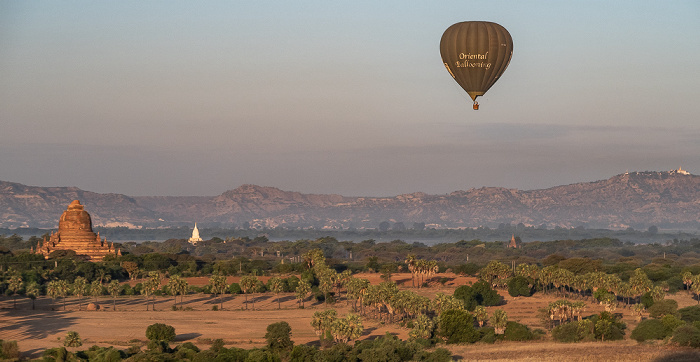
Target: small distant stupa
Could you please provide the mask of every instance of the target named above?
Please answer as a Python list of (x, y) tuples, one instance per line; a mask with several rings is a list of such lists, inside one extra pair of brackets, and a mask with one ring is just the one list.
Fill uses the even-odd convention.
[(199, 242), (203, 241), (200, 236), (199, 233), (196, 222), (193, 230), (192, 235), (188, 240), (189, 243), (196, 246), (198, 242)]
[(94, 233), (92, 229), (91, 217), (84, 209), (79, 200), (74, 200), (67, 208), (60, 217), (58, 231), (52, 233), (48, 239), (44, 238), (43, 243), (38, 241), (36, 250), (32, 251), (37, 254), (41, 254), (48, 258), (51, 252), (59, 250), (71, 250), (90, 261), (101, 261), (107, 255), (112, 255), (121, 256), (121, 250), (115, 250), (112, 243), (107, 243), (107, 240), (101, 240), (99, 233)]
[(513, 234), (509, 244), (508, 243), (507, 248), (518, 248), (520, 247), (520, 243), (518, 241), (520, 240), (519, 236), (516, 240), (516, 238)]

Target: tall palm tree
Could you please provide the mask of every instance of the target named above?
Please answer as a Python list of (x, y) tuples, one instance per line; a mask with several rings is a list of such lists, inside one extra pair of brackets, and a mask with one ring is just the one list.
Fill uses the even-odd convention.
[[(245, 301), (246, 309), (248, 309), (248, 307), (247, 294), (251, 293), (255, 293), (256, 285), (258, 281), (257, 277), (251, 276), (243, 276), (240, 280), (240, 285), (243, 292), (245, 296)], [(253, 310), (254, 308), (254, 299), (253, 301)]]
[(22, 275), (18, 272), (14, 272), (12, 276), (11, 276), (9, 280), (8, 289), (12, 294), (14, 296), (13, 301), (13, 309), (16, 309), (16, 296), (23, 286)]
[(219, 295), (220, 309), (223, 309), (223, 298), (222, 300), (223, 295), (227, 289), (228, 286), (226, 282), (226, 276), (216, 274), (211, 276), (209, 283), (211, 292), (213, 293), (215, 298), (217, 294)]
[(116, 311), (116, 297), (121, 293), (122, 287), (118, 280), (113, 280), (108, 284), (107, 288), (110, 295), (112, 296), (113, 300), (113, 311)]
[(32, 310), (36, 309), (35, 308), (35, 302), (36, 298), (40, 295), (40, 290), (39, 286), (36, 282), (32, 282), (27, 285), (25, 294), (32, 300)]
[(308, 295), (311, 291), (311, 287), (309, 283), (305, 280), (301, 280), (298, 284), (295, 293), (296, 291), (296, 296), (297, 300), (301, 302), (301, 308), (304, 308), (304, 301), (308, 296)]
[(60, 296), (58, 282), (58, 280), (51, 280), (47, 285), (47, 295), (53, 300), (58, 299)]
[(87, 280), (83, 277), (79, 276), (75, 278), (73, 285), (73, 294), (78, 297), (79, 306), (79, 310), (83, 309), (82, 308), (82, 298), (88, 291), (88, 287)]
[(98, 297), (103, 295), (102, 285), (98, 279), (96, 279), (91, 283), (89, 288), (89, 292), (92, 297), (94, 297), (94, 303), (97, 304), (98, 302)]
[(66, 297), (68, 296), (70, 288), (69, 283), (65, 280), (58, 280), (57, 286), (59, 295), (63, 298), (63, 310), (67, 309), (66, 308)]
[(281, 309), (280, 298), (279, 300), (279, 295), (283, 290), (283, 282), (281, 278), (277, 277), (274, 277), (269, 280), (270, 289), (276, 296), (276, 298), (278, 302), (278, 309)]

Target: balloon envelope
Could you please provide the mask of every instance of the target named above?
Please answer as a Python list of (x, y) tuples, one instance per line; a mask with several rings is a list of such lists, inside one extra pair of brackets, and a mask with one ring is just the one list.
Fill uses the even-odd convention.
[(506, 69), (512, 56), (513, 48), (512, 38), (506, 29), (500, 25), (492, 22), (470, 21), (457, 23), (449, 27), (443, 34), (440, 44), (440, 50), (443, 62), (448, 71), (455, 80), (470, 96), (476, 103), (476, 98), (485, 94), (488, 89), (496, 82)]

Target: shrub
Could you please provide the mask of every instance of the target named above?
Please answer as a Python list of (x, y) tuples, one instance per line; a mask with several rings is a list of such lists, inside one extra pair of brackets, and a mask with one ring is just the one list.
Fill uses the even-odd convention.
[(691, 323), (696, 321), (700, 321), (700, 306), (696, 305), (695, 306), (691, 306), (683, 308), (682, 308), (677, 311), (680, 316), (680, 319), (687, 322)]
[(507, 284), (508, 290), (509, 295), (513, 297), (522, 296), (528, 297), (532, 295), (530, 286), (527, 278), (520, 276), (515, 276), (509, 280)]
[(290, 362), (299, 362), (314, 361), (314, 358), (318, 350), (315, 347), (302, 344), (294, 346), (290, 355)]
[(665, 299), (654, 302), (652, 306), (647, 309), (651, 318), (660, 318), (666, 315), (675, 315), (677, 311), (678, 307), (677, 301), (670, 299)]
[(480, 281), (470, 286), (465, 285), (457, 288), (454, 293), (454, 297), (462, 300), (467, 310), (472, 311), (477, 305), (490, 306), (500, 305), (501, 301), (501, 296), (494, 290), (491, 287), (486, 281)]
[(18, 345), (16, 341), (6, 341), (0, 340), (0, 360), (5, 359), (15, 359), (19, 358), (19, 350)]
[(514, 341), (526, 341), (534, 339), (534, 335), (527, 326), (513, 321), (506, 322), (507, 323), (504, 335), (505, 340)]
[(610, 340), (619, 340), (624, 338), (624, 331), (626, 327), (625, 323), (619, 320), (616, 316), (609, 312), (605, 311), (594, 317), (590, 320), (593, 322), (595, 329), (595, 338), (603, 341)]
[(239, 283), (233, 283), (229, 286), (228, 290), (230, 294), (242, 294), (242, 290)]
[(638, 342), (643, 342), (647, 340), (660, 340), (665, 338), (671, 334), (671, 332), (664, 324), (661, 320), (657, 319), (650, 319), (640, 322), (638, 325), (631, 333), (630, 337)]
[(700, 329), (690, 324), (685, 325), (677, 328), (674, 332), (671, 341), (681, 346), (685, 346), (697, 348), (700, 347)]
[(287, 322), (283, 321), (281, 322), (274, 323), (267, 326), (267, 333), (265, 334), (265, 338), (267, 341), (267, 346), (272, 350), (292, 350), (294, 342), (291, 339), (291, 327)]
[(473, 316), (465, 310), (447, 310), (440, 314), (438, 321), (437, 335), (443, 338), (448, 343), (472, 343), (477, 341), (479, 336), (474, 327)]
[(71, 331), (66, 334), (66, 336), (64, 340), (64, 347), (78, 347), (82, 346), (82, 341), (78, 333), (74, 331)]
[(559, 342), (575, 342), (593, 340), (595, 339), (594, 328), (594, 323), (590, 320), (584, 320), (580, 321), (575, 321), (559, 325), (552, 330), (552, 337)]
[(156, 323), (147, 327), (146, 336), (149, 340), (154, 341), (162, 341), (169, 342), (174, 341), (176, 335), (174, 327), (160, 323)]

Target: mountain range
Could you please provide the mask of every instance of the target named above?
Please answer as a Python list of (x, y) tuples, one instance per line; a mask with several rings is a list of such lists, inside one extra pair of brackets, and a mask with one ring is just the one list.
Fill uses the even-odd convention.
[(216, 196), (170, 196), (134, 197), (112, 193), (104, 194), (86, 191), (73, 187), (40, 187), (0, 181), (0, 227), (9, 228), (33, 227), (42, 228), (56, 228), (61, 214), (73, 200), (80, 200), (92, 217), (93, 225), (109, 227), (151, 228), (193, 225), (196, 221), (200, 226), (258, 228), (375, 229), (382, 224), (394, 227), (420, 227), (451, 228), (487, 226), (492, 227), (505, 223), (547, 227), (644, 228), (653, 225), (658, 227), (693, 228), (700, 226), (700, 177), (680, 170), (661, 172), (650, 171), (625, 173), (603, 180), (571, 184), (536, 190), (522, 190), (497, 187), (483, 187), (437, 195), (419, 192), (391, 197), (349, 197), (333, 194), (306, 194), (253, 185), (244, 185)]

